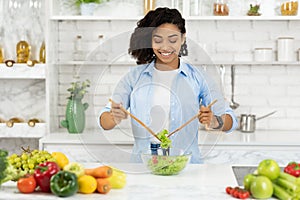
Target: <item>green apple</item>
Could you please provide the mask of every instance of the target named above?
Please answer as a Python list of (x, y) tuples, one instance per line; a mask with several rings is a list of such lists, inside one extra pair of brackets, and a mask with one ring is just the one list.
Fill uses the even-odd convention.
[(277, 179), (279, 175), (281, 170), (277, 162), (271, 159), (266, 159), (262, 161), (261, 161), (258, 166), (257, 170), (259, 175), (262, 175), (268, 177), (271, 181)]
[(243, 181), (244, 189), (248, 191), (250, 191), (250, 187), (251, 183), (256, 177), (255, 175), (251, 174), (247, 174), (246, 176), (245, 174)]
[(257, 199), (266, 199), (271, 197), (273, 193), (273, 186), (271, 181), (268, 177), (264, 176), (257, 176), (251, 183), (250, 188), (250, 192), (253, 197)]

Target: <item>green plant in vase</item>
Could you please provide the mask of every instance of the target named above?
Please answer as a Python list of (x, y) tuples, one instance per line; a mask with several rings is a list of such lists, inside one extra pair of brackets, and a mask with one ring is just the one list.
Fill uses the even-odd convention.
[(95, 9), (97, 4), (100, 4), (106, 1), (107, 0), (77, 0), (76, 3), (76, 5), (80, 7), (81, 11), (81, 15), (93, 15)]
[(259, 13), (260, 5), (257, 5), (259, 4), (252, 6), (254, 5), (250, 4), (250, 8), (247, 13), (248, 16), (258, 16), (262, 15)]
[(84, 96), (87, 92), (87, 88), (90, 87), (90, 82), (91, 81), (87, 80), (82, 82), (80, 81), (73, 82), (71, 83), (71, 87), (66, 90), (70, 92), (70, 96), (67, 98), (68, 100), (65, 117), (66, 119), (61, 121), (61, 125), (66, 128), (67, 128), (69, 133), (82, 133), (85, 127), (85, 110), (89, 107), (88, 103), (82, 103), (82, 100)]
[(103, 0), (77, 0), (76, 3), (76, 5), (80, 6), (81, 4), (86, 3), (95, 3), (99, 4), (102, 3)]

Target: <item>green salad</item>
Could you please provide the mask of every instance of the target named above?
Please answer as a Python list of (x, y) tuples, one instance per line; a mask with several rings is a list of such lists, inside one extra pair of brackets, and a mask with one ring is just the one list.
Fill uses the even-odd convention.
[(171, 175), (178, 174), (186, 165), (189, 160), (189, 156), (191, 155), (170, 156), (161, 156), (153, 155), (148, 161), (148, 167), (152, 172), (153, 174), (162, 175)]
[(164, 149), (169, 149), (167, 148), (171, 147), (171, 140), (167, 137), (169, 133), (168, 132), (165, 128), (164, 130), (163, 130), (157, 134), (158, 139), (161, 141), (160, 147)]
[(162, 175), (172, 175), (177, 174), (182, 170), (183, 170), (189, 160), (189, 159), (191, 155), (190, 154), (184, 155), (178, 155), (174, 156), (174, 155), (169, 156), (169, 150), (171, 146), (171, 141), (168, 137), (169, 132), (165, 129), (160, 132), (156, 134), (159, 140), (161, 141), (160, 145), (161, 151), (162, 149), (164, 155), (151, 155), (146, 162), (148, 167), (152, 172), (153, 174)]

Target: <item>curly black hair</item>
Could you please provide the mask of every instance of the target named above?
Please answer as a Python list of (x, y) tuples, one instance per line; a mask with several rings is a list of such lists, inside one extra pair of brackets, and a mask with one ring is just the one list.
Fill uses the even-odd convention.
[[(158, 8), (154, 10), (148, 12), (146, 16), (142, 19), (138, 21), (137, 26), (131, 36), (130, 41), (130, 46), (128, 51), (130, 55), (137, 60), (137, 64), (141, 64), (150, 63), (155, 57), (152, 47), (152, 33), (155, 28), (161, 25), (166, 23), (170, 23), (176, 25), (179, 29), (182, 34), (186, 34), (185, 20), (177, 9), (172, 9), (165, 7), (163, 8)], [(187, 46), (185, 42), (182, 46), (181, 51), (187, 54)]]

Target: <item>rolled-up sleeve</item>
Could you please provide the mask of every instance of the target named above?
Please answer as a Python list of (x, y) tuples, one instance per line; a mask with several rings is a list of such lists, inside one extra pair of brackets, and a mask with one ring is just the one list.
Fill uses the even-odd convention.
[(226, 133), (230, 133), (236, 129), (237, 129), (238, 125), (238, 121), (237, 118), (232, 110), (232, 108), (231, 110), (230, 108), (226, 110), (225, 113), (231, 116), (232, 120), (232, 126), (230, 130), (226, 131)]
[(104, 130), (100, 123), (100, 119), (101, 115), (105, 112), (110, 112), (111, 108), (111, 103), (109, 102), (100, 112), (98, 116), (98, 118), (97, 123), (98, 121), (98, 125), (102, 131), (103, 130)]

